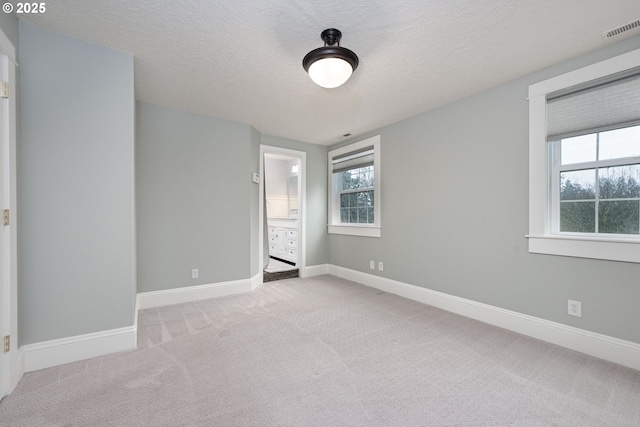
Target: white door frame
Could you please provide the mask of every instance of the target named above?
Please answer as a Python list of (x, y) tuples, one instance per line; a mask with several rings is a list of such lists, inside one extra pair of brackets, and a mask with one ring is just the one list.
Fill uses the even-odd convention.
[(15, 81), (15, 48), (0, 28), (0, 81), (8, 81), (9, 98), (0, 98), (0, 120), (2, 124), (0, 135), (0, 147), (1, 171), (0, 181), (1, 203), (0, 210), (10, 209), (10, 221), (9, 225), (0, 224), (2, 228), (0, 242), (2, 246), (0, 288), (1, 297), (0, 302), (1, 317), (0, 322), (0, 337), (10, 336), (10, 350), (6, 354), (0, 348), (0, 398), (11, 393), (24, 373), (24, 365), (18, 358), (17, 311), (17, 232), (16, 171), (16, 97), (17, 93)]
[(259, 176), (261, 177), (259, 188), (259, 213), (258, 242), (259, 248), (258, 258), (259, 284), (263, 284), (264, 272), (263, 266), (264, 248), (264, 183), (265, 179), (264, 172), (264, 162), (265, 154), (281, 155), (292, 158), (296, 158), (300, 160), (299, 180), (300, 195), (299, 206), (299, 231), (301, 238), (301, 243), (298, 247), (298, 257), (299, 261), (297, 264), (300, 277), (306, 277), (306, 170), (306, 152), (260, 144), (260, 157)]

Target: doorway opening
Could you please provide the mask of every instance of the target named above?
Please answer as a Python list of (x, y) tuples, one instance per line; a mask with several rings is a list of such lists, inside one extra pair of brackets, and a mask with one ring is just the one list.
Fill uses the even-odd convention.
[(262, 201), (262, 245), (261, 270), (263, 282), (299, 277), (301, 268), (304, 263), (302, 247), (304, 242), (303, 230), (304, 214), (304, 202), (303, 185), (305, 161), (304, 153), (273, 147), (263, 147), (261, 151), (263, 184), (260, 192)]

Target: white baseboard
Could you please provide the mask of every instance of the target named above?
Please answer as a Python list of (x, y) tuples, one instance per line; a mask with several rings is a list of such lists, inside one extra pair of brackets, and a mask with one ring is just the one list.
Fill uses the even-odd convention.
[(139, 299), (136, 294), (136, 296), (134, 308), (134, 324), (133, 326), (135, 343), (137, 348), (138, 334), (138, 317), (140, 308), (139, 305), (140, 304)]
[(263, 282), (263, 275), (260, 273), (259, 273), (255, 275), (250, 279), (251, 283), (251, 291), (252, 291), (258, 288)]
[(328, 264), (322, 264), (318, 265), (310, 266), (304, 268), (300, 272), (300, 277), (303, 278), (322, 275), (328, 274), (329, 266)]
[(184, 303), (199, 300), (247, 292), (251, 291), (253, 287), (254, 279), (247, 279), (194, 286), (157, 291), (138, 293), (137, 297), (138, 305), (138, 309), (152, 308), (167, 305)]
[[(263, 276), (259, 273), (249, 279), (194, 286), (157, 291), (138, 293), (136, 301), (136, 310), (157, 307), (168, 305), (184, 303), (211, 298), (249, 292), (258, 288), (262, 283)], [(308, 277), (328, 274), (328, 264), (323, 264), (314, 266), (306, 267), (300, 271), (300, 277)]]
[(136, 349), (136, 332), (134, 326), (115, 329), (38, 343), (21, 346), (22, 357), (24, 357), (24, 371), (28, 372), (59, 365), (127, 350)]
[[(305, 267), (303, 277), (329, 274), (349, 280), (500, 327), (632, 368), (640, 370), (640, 344), (635, 343), (561, 324), (512, 311), (393, 280), (329, 264)], [(149, 308), (247, 292), (259, 286), (260, 274), (250, 279), (143, 293), (137, 295), (134, 326), (26, 345), (20, 348), (17, 356), (19, 371), (27, 372), (117, 352), (135, 349), (137, 342), (137, 314), (139, 309)]]
[(259, 285), (259, 274), (250, 279), (159, 291), (142, 293), (137, 295), (135, 306), (134, 322), (133, 326), (32, 344), (25, 345), (20, 348), (18, 354), (19, 368), (24, 372), (28, 372), (118, 352), (135, 349), (137, 345), (137, 336), (138, 314), (140, 309), (149, 308), (241, 293), (250, 291)]
[(522, 334), (609, 361), (640, 370), (640, 344), (588, 331), (497, 307), (467, 299), (377, 276), (329, 264), (328, 274), (336, 276), (420, 302)]

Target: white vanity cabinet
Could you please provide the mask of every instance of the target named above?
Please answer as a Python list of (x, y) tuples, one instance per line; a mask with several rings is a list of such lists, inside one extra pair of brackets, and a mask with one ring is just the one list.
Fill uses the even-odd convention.
[(282, 229), (285, 231), (286, 243), (285, 249), (286, 253), (285, 259), (297, 263), (297, 229)]
[(292, 262), (297, 263), (298, 241), (297, 220), (268, 220), (269, 255), (278, 258)]

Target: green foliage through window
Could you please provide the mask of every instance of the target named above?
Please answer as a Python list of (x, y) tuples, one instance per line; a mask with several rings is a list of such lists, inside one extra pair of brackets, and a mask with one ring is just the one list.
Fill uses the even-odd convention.
[(365, 166), (340, 172), (341, 191), (339, 196), (340, 200), (340, 223), (374, 223), (374, 170), (373, 166)]
[(632, 235), (640, 235), (640, 126), (635, 125), (565, 138), (552, 142), (556, 158), (554, 166), (559, 182), (559, 232), (602, 233)]
[(618, 167), (602, 168), (580, 171), (583, 178), (592, 172), (593, 182), (589, 179), (578, 182), (572, 181), (569, 175), (575, 172), (565, 172), (561, 174), (560, 209), (560, 231), (569, 232), (632, 234), (640, 234), (640, 164)]

